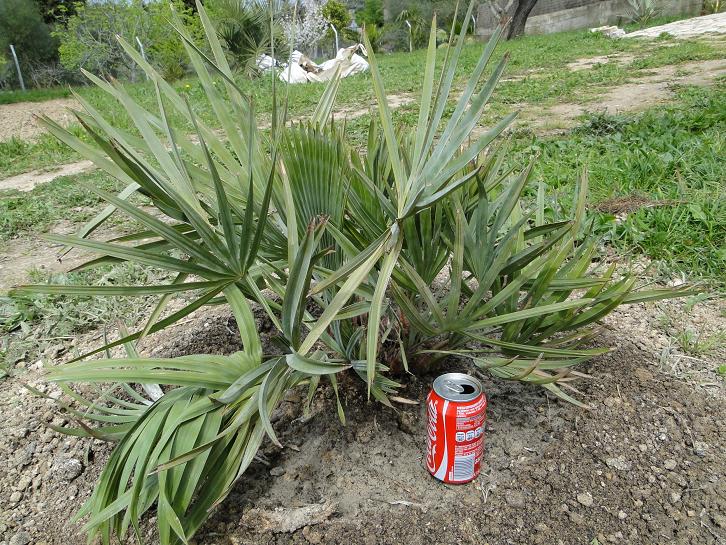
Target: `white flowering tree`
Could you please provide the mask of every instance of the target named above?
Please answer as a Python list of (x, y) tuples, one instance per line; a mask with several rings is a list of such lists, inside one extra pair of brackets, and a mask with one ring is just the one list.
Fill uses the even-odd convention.
[(323, 15), (323, 8), (328, 0), (300, 0), (298, 4), (296, 13), (291, 10), (283, 16), (282, 25), (285, 36), (288, 42), (292, 48), (303, 49), (301, 48), (309, 49), (314, 46), (325, 36), (328, 24)]

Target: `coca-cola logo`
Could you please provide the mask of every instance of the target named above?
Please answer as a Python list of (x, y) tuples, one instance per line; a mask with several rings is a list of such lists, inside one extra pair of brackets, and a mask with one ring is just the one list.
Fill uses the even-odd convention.
[(437, 445), (436, 442), (437, 436), (436, 432), (438, 416), (437, 404), (435, 400), (429, 400), (428, 405), (428, 417), (427, 457), (426, 461), (428, 470), (433, 473), (436, 468), (436, 449)]

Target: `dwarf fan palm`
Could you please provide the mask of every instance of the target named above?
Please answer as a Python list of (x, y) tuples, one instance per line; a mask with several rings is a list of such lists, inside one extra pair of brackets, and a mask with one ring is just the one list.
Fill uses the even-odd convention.
[[(338, 81), (330, 81), (310, 122), (288, 127), (285, 102), (275, 101), (270, 135), (257, 128), (252, 101), (239, 90), (205, 9), (197, 4), (208, 42), (204, 50), (196, 46), (177, 17), (174, 22), (221, 129), (203, 123), (191, 107), (127, 42), (120, 43), (156, 86), (157, 111), (144, 110), (120, 85), (87, 75), (124, 107), (139, 134), (121, 131), (79, 96), (84, 112), (75, 112), (93, 143), (86, 143), (46, 118), (49, 130), (128, 186), (119, 196), (98, 192), (110, 205), (73, 237), (50, 236), (50, 240), (100, 254), (81, 268), (116, 261), (129, 261), (170, 271), (176, 276), (170, 284), (145, 286), (25, 286), (20, 291), (106, 296), (161, 295), (160, 301), (143, 327), (50, 372), (75, 404), (63, 405), (77, 418), (99, 424), (66, 431), (118, 441), (93, 494), (78, 516), (87, 516), (86, 528), (105, 543), (138, 527), (140, 516), (155, 504), (161, 543), (186, 542), (250, 464), (265, 435), (278, 442), (268, 416), (287, 389), (307, 382), (311, 397), (324, 375), (337, 390), (335, 374), (349, 369), (367, 383), (369, 394), (385, 404), (398, 384), (387, 377), (388, 365), (457, 353), (502, 378), (541, 384), (565, 400), (580, 403), (562, 390), (572, 366), (603, 352), (581, 346), (595, 334), (597, 321), (620, 304), (677, 295), (673, 292), (634, 292), (632, 278), (615, 279), (612, 268), (599, 275), (589, 271), (596, 246), (584, 225), (586, 177), (581, 182), (573, 221), (545, 223), (542, 190), (533, 214), (523, 207), (523, 193), (531, 173), (531, 164), (520, 172), (503, 168), (503, 150), (492, 143), (515, 118), (511, 114), (476, 138), (471, 137), (506, 63), (506, 55), (481, 85), (480, 81), (503, 30), (497, 29), (464, 87), (449, 118), (444, 118), (466, 30), (451, 45), (436, 83), (436, 23), (432, 24), (417, 125), (409, 136), (395, 130), (375, 55), (369, 56), (379, 118), (372, 123), (365, 155), (349, 148), (341, 130), (330, 120)], [(229, 356), (197, 355), (168, 359), (139, 357), (134, 342), (172, 324), (208, 303), (228, 303), (239, 327), (242, 350)], [(118, 210), (144, 226), (138, 232), (105, 242), (88, 238), (97, 226)], [(255, 301), (276, 327), (275, 351), (264, 353), (250, 306)], [(97, 400), (86, 399), (70, 388), (69, 383), (112, 384)], [(134, 384), (164, 384), (164, 395), (152, 402), (137, 393)], [(127, 359), (88, 359), (89, 355), (124, 344)], [(158, 213), (151, 214), (127, 200), (136, 191), (149, 198)], [(169, 298), (183, 292), (189, 301), (178, 311), (166, 311)], [(461, 28), (465, 30), (474, 5), (470, 4)], [(172, 109), (184, 122), (172, 124)], [(394, 344), (396, 356), (380, 348)]]

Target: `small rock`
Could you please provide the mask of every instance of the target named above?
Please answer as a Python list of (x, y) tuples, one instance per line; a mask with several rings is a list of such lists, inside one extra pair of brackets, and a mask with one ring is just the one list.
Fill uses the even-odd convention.
[(706, 456), (709, 446), (708, 444), (702, 441), (697, 441), (693, 443), (693, 451), (697, 456), (702, 457)]
[(518, 440), (514, 439), (506, 442), (504, 448), (505, 451), (509, 456), (514, 457), (518, 456), (524, 451), (524, 446), (522, 442)]
[(584, 492), (586, 493), (581, 493), (577, 495), (577, 501), (581, 504), (586, 507), (590, 507), (593, 505), (594, 501), (592, 495), (588, 492)]
[(398, 426), (400, 430), (407, 434), (411, 435), (415, 435), (417, 432), (417, 423), (418, 419), (413, 415), (405, 411), (401, 411), (398, 416)]
[(674, 470), (677, 466), (677, 461), (673, 459), (669, 459), (664, 462), (664, 468), (670, 471)]
[(610, 467), (622, 471), (628, 471), (632, 469), (632, 464), (628, 461), (622, 455), (620, 456), (606, 459), (606, 464)]
[(670, 495), (671, 503), (677, 503), (681, 501), (681, 494), (677, 492), (672, 492)]
[(618, 513), (618, 517), (620, 520), (624, 520), (627, 518), (627, 514), (623, 511), (621, 509)]
[(526, 502), (525, 498), (523, 493), (515, 490), (507, 490), (505, 493), (505, 500), (507, 504), (513, 507), (520, 508), (525, 506)]
[(59, 455), (54, 459), (53, 464), (50, 470), (52, 477), (57, 480), (69, 482), (78, 477), (83, 471), (83, 466), (80, 460), (71, 457), (67, 455)]
[(13, 535), (9, 540), (8, 545), (27, 545), (31, 542), (32, 538), (28, 533), (24, 531), (20, 531)]
[(583, 516), (581, 514), (574, 512), (569, 512), (569, 520), (575, 524), (580, 525), (584, 524), (585, 520)]
[(20, 502), (22, 498), (22, 494), (23, 493), (15, 491), (17, 492), (13, 492), (10, 496), (9, 501), (11, 505), (14, 505)]
[(543, 533), (549, 531), (549, 527), (544, 523), (539, 522), (535, 526), (535, 531)]
[(310, 526), (305, 526), (302, 530), (303, 536), (307, 542), (316, 545), (322, 543), (322, 538), (321, 534)]
[(651, 372), (644, 368), (640, 367), (635, 369), (634, 373), (637, 378), (642, 382), (646, 382), (652, 380), (654, 378)]
[(273, 467), (270, 471), (270, 475), (274, 477), (279, 477), (285, 474), (286, 470), (281, 466), (275, 466), (277, 467)]

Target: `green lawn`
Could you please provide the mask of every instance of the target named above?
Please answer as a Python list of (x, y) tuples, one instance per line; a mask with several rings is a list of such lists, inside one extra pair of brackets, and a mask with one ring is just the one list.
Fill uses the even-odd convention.
[[(586, 31), (575, 31), (543, 36), (528, 36), (502, 44), (494, 54), (495, 61), (508, 53), (510, 57), (504, 80), (500, 84), (492, 100), (492, 112), (507, 112), (523, 104), (539, 108), (561, 102), (587, 103), (610, 87), (636, 78), (659, 66), (723, 57), (723, 44), (699, 41), (677, 40), (614, 40)], [(79, 159), (75, 152), (58, 144), (51, 137), (42, 137), (34, 143), (12, 141), (0, 142), (0, 179), (35, 168), (41, 168)], [(410, 53), (397, 53), (381, 56), (380, 63), (388, 94), (416, 94), (419, 90), (425, 56), (424, 49)], [(364, 109), (374, 102), (369, 73), (342, 80), (337, 101), (339, 109)], [(110, 122), (121, 128), (130, 128), (129, 120), (120, 105), (102, 90), (93, 86), (75, 88), (78, 94), (95, 108), (105, 113)], [(293, 117), (303, 116), (312, 112), (324, 88), (322, 84), (289, 85), (289, 110)], [(268, 122), (272, 107), (270, 78), (252, 80), (239, 78), (238, 85), (254, 99), (260, 122)], [(214, 116), (197, 79), (175, 81), (175, 88), (186, 96), (200, 117), (212, 125)], [(612, 54), (626, 54), (636, 57), (633, 62), (600, 64), (589, 70), (571, 71), (566, 64), (578, 59)], [(466, 45), (458, 67), (456, 81), (461, 84), (473, 68), (485, 44)], [(152, 110), (156, 110), (156, 97), (153, 85), (143, 82), (126, 85), (126, 89), (139, 103)], [(439, 63), (443, 62), (446, 49), (439, 49)], [(278, 90), (287, 88), (278, 81)]]
[[(722, 157), (726, 155), (723, 133), (726, 109), (724, 82), (711, 89), (681, 88), (674, 103), (638, 114), (612, 117), (595, 114), (582, 120), (582, 125), (563, 135), (539, 138), (527, 130), (513, 131), (512, 160), (522, 165), (535, 153), (541, 154), (535, 172), (563, 205), (569, 201), (574, 180), (584, 165), (589, 169), (594, 207), (603, 201), (618, 198), (643, 201), (624, 218), (600, 212), (596, 228), (621, 251), (642, 253), (663, 263), (669, 268), (723, 282), (726, 251), (722, 242), (726, 236), (725, 174)], [(502, 44), (495, 56), (511, 55), (505, 78), (495, 93), (488, 120), (514, 109), (525, 108), (535, 113), (557, 103), (568, 102), (597, 106), (592, 99), (613, 86), (636, 79), (660, 66), (723, 57), (722, 43), (660, 39), (654, 41), (614, 40), (584, 31), (542, 36), (529, 36)], [(27, 194), (0, 193), (0, 241), (43, 231), (60, 218), (83, 221), (101, 204), (74, 182), (80, 180), (105, 186), (112, 183), (106, 176), (96, 173), (56, 181)], [(0, 143), (0, 178), (77, 159), (75, 152), (46, 135), (32, 143), (14, 139)], [(418, 93), (425, 51), (382, 55), (380, 62), (389, 95)], [(368, 74), (342, 80), (337, 104), (340, 109), (365, 109), (374, 102)], [(128, 120), (120, 107), (98, 88), (84, 86), (76, 91), (117, 126), (129, 128)], [(319, 99), (323, 85), (302, 85), (288, 87), (291, 116), (296, 117), (310, 113)], [(261, 122), (267, 119), (271, 110), (269, 79), (239, 80), (240, 86), (254, 97)], [(204, 93), (196, 80), (175, 82), (201, 116), (211, 122), (211, 111), (202, 98)], [(571, 71), (566, 65), (576, 59), (613, 54), (629, 55), (625, 62), (602, 63), (587, 70)], [(467, 45), (458, 68), (457, 81), (462, 82), (475, 63), (483, 44)], [(359, 144), (371, 119), (367, 113), (347, 122), (346, 130), (353, 145)], [(149, 83), (126, 85), (131, 95), (150, 108), (155, 108), (156, 96)], [(395, 121), (403, 126), (415, 123), (418, 106), (414, 103), (394, 110)]]

